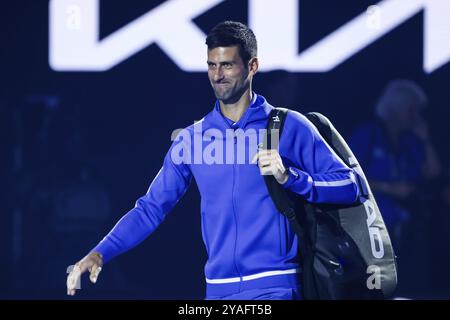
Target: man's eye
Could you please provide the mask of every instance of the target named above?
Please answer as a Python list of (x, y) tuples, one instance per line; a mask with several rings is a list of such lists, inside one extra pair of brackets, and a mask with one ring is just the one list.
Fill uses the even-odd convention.
[(232, 67), (232, 65), (228, 63), (223, 65), (225, 66), (224, 67), (228, 69)]

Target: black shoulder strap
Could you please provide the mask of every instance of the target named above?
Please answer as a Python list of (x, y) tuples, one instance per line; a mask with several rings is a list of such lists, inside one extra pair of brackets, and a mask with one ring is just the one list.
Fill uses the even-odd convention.
[(287, 115), (288, 109), (282, 108), (274, 108), (270, 113), (267, 125), (267, 138), (264, 142), (264, 149), (278, 149), (279, 139), (281, 135), (284, 125), (285, 119)]
[[(302, 231), (295, 212), (295, 203), (288, 193), (276, 180), (272, 175), (265, 175), (264, 179), (270, 195), (277, 209), (288, 218), (294, 231), (301, 237), (303, 237)], [(279, 143), (279, 139), (281, 135), (288, 109), (282, 108), (274, 108), (270, 113), (267, 125), (266, 141), (264, 142), (263, 149), (278, 149)]]

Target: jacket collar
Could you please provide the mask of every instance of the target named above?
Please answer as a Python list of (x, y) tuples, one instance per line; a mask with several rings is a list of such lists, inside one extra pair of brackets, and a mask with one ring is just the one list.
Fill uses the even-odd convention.
[(220, 109), (219, 101), (217, 100), (215, 103), (214, 108), (210, 114), (211, 115), (210, 122), (211, 126), (215, 127), (219, 129), (229, 129), (231, 128), (236, 129), (238, 128), (245, 129), (246, 126), (253, 122), (267, 119), (270, 113), (273, 108), (267, 101), (263, 96), (253, 93), (253, 97), (251, 102), (249, 106), (239, 120), (232, 126), (223, 115)]

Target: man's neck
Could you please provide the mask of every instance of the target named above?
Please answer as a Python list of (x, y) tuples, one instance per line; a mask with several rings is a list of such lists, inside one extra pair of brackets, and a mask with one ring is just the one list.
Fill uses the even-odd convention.
[(249, 106), (252, 99), (252, 92), (249, 87), (242, 95), (239, 100), (233, 103), (226, 103), (220, 100), (219, 101), (220, 108), (223, 115), (229, 119), (235, 122), (239, 121), (239, 120)]

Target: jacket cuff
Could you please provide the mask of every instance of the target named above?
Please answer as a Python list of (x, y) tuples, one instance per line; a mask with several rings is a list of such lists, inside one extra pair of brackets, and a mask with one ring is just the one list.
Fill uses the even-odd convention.
[(288, 169), (287, 167), (288, 175), (288, 179), (283, 185), (282, 183), (283, 188), (289, 189), (300, 177), (300, 172), (296, 171), (293, 167), (289, 167)]

